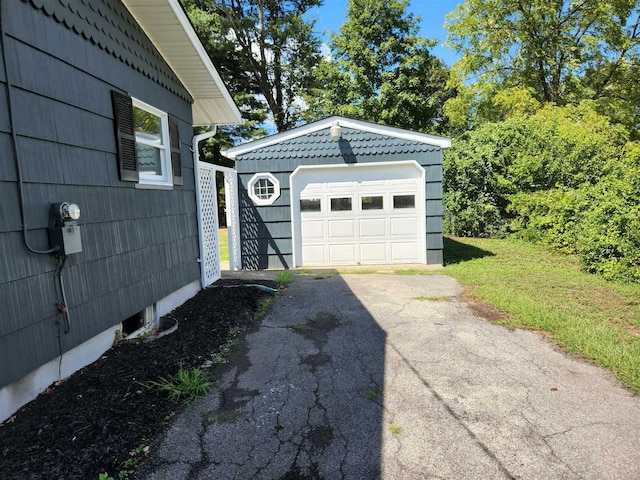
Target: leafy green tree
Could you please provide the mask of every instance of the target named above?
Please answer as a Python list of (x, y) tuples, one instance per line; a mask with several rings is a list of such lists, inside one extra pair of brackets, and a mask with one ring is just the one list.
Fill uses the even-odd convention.
[[(532, 88), (539, 102), (567, 103), (573, 94), (583, 94), (578, 87), (588, 88), (579, 81), (589, 72), (591, 98), (599, 98), (616, 78), (619, 70), (626, 62), (637, 60), (638, 53), (637, 0), (631, 0), (511, 0), (466, 0), (446, 17), (450, 36), (448, 42), (464, 56), (455, 66), (464, 74), (476, 76), (477, 81)], [(630, 17), (633, 21), (631, 26), (626, 25)]]
[[(183, 0), (184, 7), (199, 37), (239, 108), (242, 114), (244, 124), (237, 126), (227, 126), (219, 128), (218, 135), (200, 144), (200, 159), (214, 163), (225, 163), (220, 151), (231, 147), (241, 139), (247, 140), (266, 135), (263, 125), (267, 117), (267, 107), (261, 99), (259, 87), (246, 72), (250, 68), (245, 61), (236, 45), (227, 38), (228, 28), (224, 23), (224, 19), (213, 3), (195, 0)], [(197, 126), (195, 133), (202, 133), (208, 129)]]
[(448, 43), (463, 56), (454, 66), (458, 86), (469, 80), (474, 84), (478, 111), (470, 112), (480, 120), (496, 121), (490, 114), (491, 98), (506, 88), (517, 88), (529, 91), (534, 99), (543, 104), (549, 102), (561, 105), (576, 104), (585, 99), (596, 100), (598, 111), (634, 129), (638, 123), (637, 103), (640, 98), (640, 90), (636, 81), (640, 50), (640, 17), (637, 0), (496, 0), (489, 2), (482, 0), (466, 0), (448, 15), (446, 24), (449, 31)]
[(306, 19), (304, 15), (310, 8), (321, 4), (321, 0), (186, 0), (185, 4), (196, 29), (204, 33), (209, 52), (220, 67), (223, 77), (234, 79), (230, 82), (238, 87), (231, 89), (238, 93), (244, 91), (246, 96), (242, 100), (241, 109), (259, 114), (266, 112), (270, 114), (278, 132), (288, 129), (299, 123), (304, 105), (299, 100), (301, 93), (312, 85), (314, 79), (312, 72), (320, 59), (320, 43), (313, 31), (315, 21)]
[(429, 53), (435, 42), (418, 36), (418, 18), (406, 12), (407, 0), (349, 0), (347, 8), (347, 19), (338, 33), (331, 36), (330, 45), (332, 56), (322, 62), (315, 71), (318, 86), (305, 97), (309, 107), (306, 117), (311, 120), (335, 114), (421, 131), (432, 131), (442, 123), (442, 103), (452, 94), (445, 88), (448, 78), (448, 70), (441, 61)]
[(520, 87), (502, 88), (496, 91), (488, 92), (486, 88), (484, 95), (480, 95), (478, 85), (467, 86), (460, 84), (456, 87), (457, 95), (447, 100), (443, 106), (443, 111), (447, 121), (447, 134), (456, 137), (484, 122), (499, 122), (513, 116), (534, 114), (541, 106), (540, 102), (535, 99), (531, 89)]
[(516, 214), (512, 206), (513, 196), (555, 189), (575, 189), (584, 184), (594, 185), (599, 182), (609, 164), (619, 157), (628, 135), (624, 127), (612, 125), (608, 118), (596, 113), (592, 102), (585, 102), (577, 106), (560, 107), (547, 105), (533, 115), (515, 115), (501, 122), (487, 123), (468, 133), (453, 144), (452, 148), (444, 153), (444, 203), (449, 230), (456, 235), (483, 236), (499, 236), (507, 233)]

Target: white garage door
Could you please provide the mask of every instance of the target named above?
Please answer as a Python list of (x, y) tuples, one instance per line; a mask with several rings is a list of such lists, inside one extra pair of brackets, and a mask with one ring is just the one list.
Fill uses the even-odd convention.
[(294, 215), (299, 240), (296, 245), (299, 249), (299, 264), (304, 266), (374, 264), (425, 263), (424, 170), (415, 162), (391, 163), (300, 169), (292, 177), (293, 197), (298, 199)]

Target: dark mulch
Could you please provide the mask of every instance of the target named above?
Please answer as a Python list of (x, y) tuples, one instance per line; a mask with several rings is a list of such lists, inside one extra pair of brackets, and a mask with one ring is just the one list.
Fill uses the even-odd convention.
[[(147, 382), (177, 374), (181, 365), (185, 370), (201, 366), (213, 357), (228, 340), (231, 328), (251, 326), (262, 299), (271, 295), (254, 287), (243, 286), (235, 288), (210, 288), (202, 291), (170, 314), (179, 321), (179, 327), (176, 332), (148, 343), (126, 342), (113, 347), (98, 360), (65, 380), (54, 385), (36, 399), (25, 406), (11, 419), (0, 425), (0, 475), (2, 479), (54, 478), (59, 479), (97, 479), (100, 472), (108, 472), (117, 479), (120, 471), (125, 479), (132, 453), (137, 448), (138, 453), (166, 428), (171, 417), (184, 406), (168, 401), (166, 397), (146, 387)], [(217, 286), (243, 282), (218, 281)], [(277, 287), (271, 282), (260, 281), (264, 286)]]

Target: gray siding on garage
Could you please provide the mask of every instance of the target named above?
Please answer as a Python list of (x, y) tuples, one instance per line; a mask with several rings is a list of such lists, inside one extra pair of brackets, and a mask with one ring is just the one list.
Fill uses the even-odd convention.
[[(91, 7), (81, 0), (30, 2), (13, 0), (3, 7), (6, 17), (6, 60), (12, 87), (15, 124), (23, 172), (26, 218), (30, 245), (38, 249), (48, 249), (46, 230), (50, 203), (62, 201), (76, 202), (81, 208), (82, 253), (69, 256), (63, 273), (72, 325), (70, 333), (63, 337), (63, 350), (68, 350), (199, 278), (197, 227), (194, 178), (190, 142), (192, 136), (190, 96), (121, 3), (116, 0), (96, 0)], [(53, 256), (30, 254), (23, 245), (18, 204), (17, 178), (10, 140), (10, 123), (5, 100), (0, 102), (0, 305), (5, 306), (0, 322), (0, 388), (16, 380), (59, 355), (57, 293), (52, 274), (56, 265)], [(119, 181), (111, 97), (111, 90), (129, 94), (179, 118), (184, 186), (174, 186), (172, 191), (137, 189), (134, 183)], [(6, 99), (7, 83), (0, 67), (0, 97)]]
[[(335, 165), (349, 163), (368, 163), (415, 160), (426, 169), (427, 264), (443, 264), (442, 217), (442, 150), (436, 146), (343, 127), (341, 140), (337, 142), (331, 139), (328, 128), (273, 145), (258, 149), (237, 157), (236, 164), (239, 180), (242, 265), (243, 269), (289, 268), (293, 267), (293, 254), (291, 224), (290, 174), (299, 166), (318, 165)], [(272, 206), (256, 206), (247, 194), (248, 183), (253, 175), (262, 172), (270, 172), (280, 181), (281, 196)]]

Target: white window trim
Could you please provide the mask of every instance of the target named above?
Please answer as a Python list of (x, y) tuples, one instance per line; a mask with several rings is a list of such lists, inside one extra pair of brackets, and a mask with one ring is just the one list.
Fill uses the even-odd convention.
[(173, 186), (173, 174), (171, 162), (170, 139), (168, 119), (168, 114), (150, 105), (135, 98), (131, 98), (133, 106), (146, 111), (160, 118), (163, 142), (161, 145), (158, 141), (152, 141), (139, 137), (136, 133), (135, 138), (136, 144), (144, 145), (160, 149), (160, 159), (162, 166), (163, 175), (157, 175), (146, 172), (139, 171), (139, 184), (144, 185)]
[[(248, 185), (248, 192), (249, 196), (255, 204), (261, 206), (270, 205), (274, 203), (280, 196), (280, 183), (274, 175), (270, 173), (266, 172), (260, 172), (262, 173), (257, 173), (249, 180)], [(254, 192), (254, 187), (257, 182), (264, 179), (271, 181), (274, 187), (274, 192), (272, 196), (268, 199), (262, 199), (256, 196)]]

